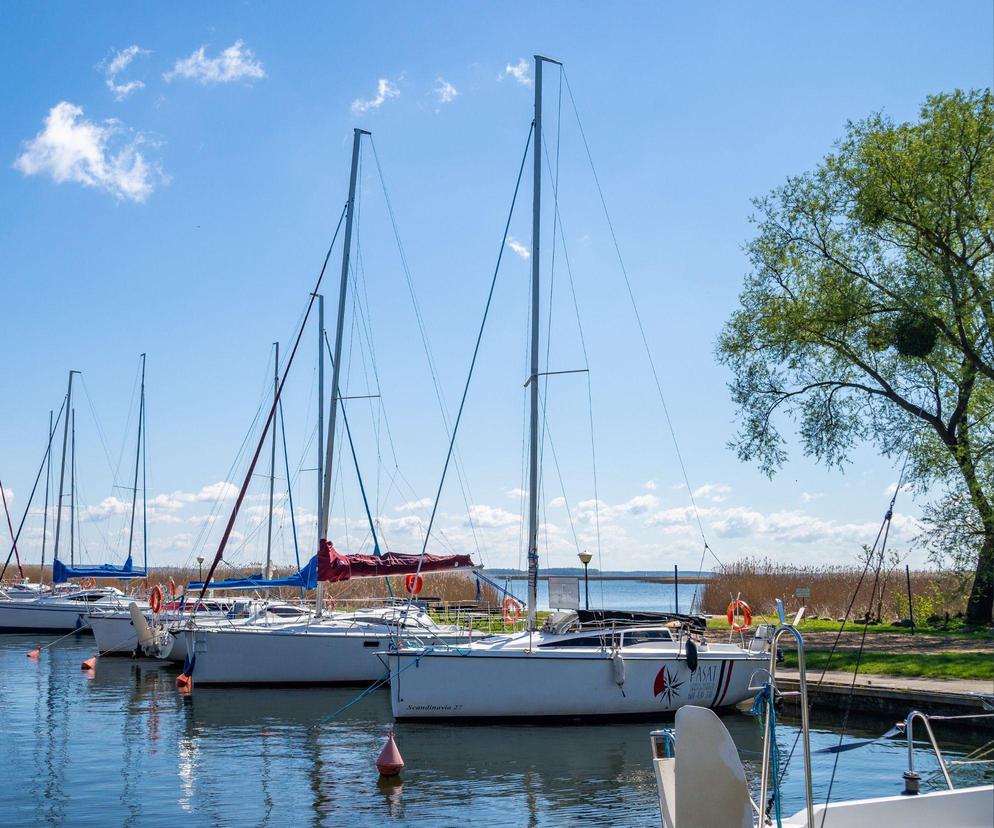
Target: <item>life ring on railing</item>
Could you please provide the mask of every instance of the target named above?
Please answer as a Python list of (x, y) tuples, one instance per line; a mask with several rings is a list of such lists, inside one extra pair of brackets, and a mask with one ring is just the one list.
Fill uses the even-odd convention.
[(504, 600), (503, 605), (503, 619), (505, 623), (511, 624), (515, 624), (520, 620), (522, 608), (520, 604), (514, 599), (509, 597)]
[(86, 577), (82, 579), (81, 584), (82, 588), (86, 590), (93, 589), (96, 583), (92, 577)]
[[(751, 609), (747, 603), (739, 599), (730, 602), (727, 608), (727, 620), (731, 628), (735, 632), (742, 632), (746, 630), (750, 627), (752, 619), (752, 614)], [(735, 620), (740, 610), (744, 623), (740, 624)]]
[(161, 587), (159, 585), (155, 585), (151, 591), (149, 598), (150, 607), (153, 614), (158, 614), (160, 611), (162, 606), (163, 594)]
[(412, 573), (407, 575), (405, 579), (405, 587), (408, 593), (413, 595), (417, 595), (422, 591), (424, 580), (421, 575)]

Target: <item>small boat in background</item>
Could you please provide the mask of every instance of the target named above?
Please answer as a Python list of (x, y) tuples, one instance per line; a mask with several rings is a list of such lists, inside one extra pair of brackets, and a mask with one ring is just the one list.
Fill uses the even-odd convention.
[[(63, 431), (57, 505), (55, 511), (52, 571), (52, 586), (23, 584), (0, 588), (0, 632), (66, 632), (89, 630), (86, 617), (93, 608), (126, 611), (131, 598), (115, 587), (97, 587), (96, 582), (101, 579), (130, 580), (146, 577), (146, 569), (134, 567), (132, 556), (137, 505), (139, 470), (143, 468), (145, 397), (144, 389), (145, 357), (141, 354), (141, 389), (127, 559), (122, 566), (77, 564), (74, 555), (77, 515), (75, 504), (75, 411), (73, 407), (73, 378), (77, 371), (70, 371), (67, 392), (54, 425), (62, 421)], [(63, 507), (67, 469), (67, 454), (69, 471), (69, 507), (68, 530), (70, 557), (68, 564), (59, 558), (63, 529)], [(54, 427), (50, 421), (48, 443), (38, 476), (51, 461)], [(44, 567), (44, 542), (47, 535), (48, 506), (46, 485), (45, 523), (43, 534), (42, 566)], [(26, 516), (32, 504), (30, 497), (24, 511)], [(70, 583), (70, 579), (79, 579), (79, 584)]]

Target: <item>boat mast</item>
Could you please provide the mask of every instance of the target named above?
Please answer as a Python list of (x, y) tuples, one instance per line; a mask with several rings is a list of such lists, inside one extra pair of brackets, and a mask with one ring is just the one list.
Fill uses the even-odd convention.
[(69, 440), (69, 413), (71, 402), (73, 374), (79, 372), (71, 370), (69, 374), (68, 388), (66, 402), (63, 440), (61, 456), (60, 475), (56, 517), (53, 560), (58, 560), (58, 556), (61, 530), (61, 517), (64, 492), (64, 484), (66, 453)]
[(76, 481), (75, 424), (75, 411), (73, 407), (71, 410), (71, 434), (70, 467), (70, 508), (69, 523), (70, 555), (70, 566), (74, 566), (74, 554), (76, 518), (75, 503)]
[[(273, 514), (274, 496), (275, 470), (276, 446), (277, 437), (275, 425), (272, 430), (271, 453), (271, 463), (269, 487), (268, 531), (267, 535), (266, 562), (262, 577), (266, 580), (271, 579), (272, 575), (271, 553), (272, 545)], [(278, 404), (279, 386), (279, 343), (275, 341), (274, 372), (274, 405)]]
[[(354, 132), (345, 233), (344, 239), (335, 343), (332, 366), (332, 391), (324, 469), (326, 470), (322, 489), (323, 493), (318, 526), (319, 543), (327, 540), (331, 498), (331, 484), (338, 403), (340, 391), (339, 387), (344, 318), (347, 297), (348, 277), (359, 157), (361, 141), (361, 136), (372, 134), (367, 131), (355, 128)], [(316, 598), (316, 614), (319, 618), (323, 613), (323, 582), (318, 580)]]
[(532, 245), (530, 376), (530, 439), (529, 458), (528, 561), (527, 625), (529, 630), (535, 630), (536, 624), (537, 587), (538, 573), (538, 519), (539, 481), (538, 430), (539, 404), (538, 389), (540, 321), (540, 252), (542, 157), (542, 73), (544, 57), (535, 54), (534, 103), (533, 185)]
[(323, 502), (324, 466), (324, 416), (325, 412), (324, 391), (324, 340), (325, 336), (324, 315), (324, 295), (318, 295), (318, 405), (317, 476), (318, 483), (317, 488), (318, 499), (317, 508), (317, 514), (320, 514)]
[(136, 452), (133, 481), (133, 497), (130, 521), (128, 552), (127, 559), (131, 562), (133, 545), (135, 516), (137, 503), (138, 480), (143, 434), (144, 401), (145, 387), (145, 366), (146, 356), (143, 352), (141, 356), (142, 365), (141, 372), (140, 403), (138, 417), (138, 437), (136, 445)]
[(41, 573), (39, 577), (39, 582), (43, 582), (43, 574), (45, 562), (49, 500), (50, 494), (51, 468), (51, 446), (53, 434), (53, 411), (50, 410), (48, 437), (48, 446), (46, 466), (45, 506), (43, 516), (43, 537), (41, 555)]

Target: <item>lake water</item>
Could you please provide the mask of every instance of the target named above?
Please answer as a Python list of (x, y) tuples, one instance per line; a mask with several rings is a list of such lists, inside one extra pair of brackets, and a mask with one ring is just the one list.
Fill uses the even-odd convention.
[[(379, 785), (374, 764), (391, 724), (388, 691), (375, 692), (331, 722), (321, 720), (356, 696), (353, 689), (292, 690), (196, 689), (192, 697), (180, 697), (174, 688), (176, 669), (127, 659), (101, 659), (94, 674), (80, 671), (80, 662), (94, 653), (91, 637), (70, 638), (31, 661), (24, 654), (45, 636), (0, 636), (0, 729), (5, 767), (0, 792), (0, 824), (7, 826), (349, 826), (609, 826), (658, 826), (659, 818), (647, 733), (669, 722), (580, 726), (475, 726), (407, 724), (397, 726), (397, 740), (407, 765), (398, 786)], [(906, 760), (904, 741), (895, 741), (841, 754), (835, 792), (838, 797), (899, 793)], [(754, 780), (761, 735), (755, 718), (736, 713), (725, 718)], [(800, 754), (788, 768), (784, 786), (788, 813), (802, 807)], [(831, 756), (821, 755), (815, 760), (816, 792), (823, 797), (831, 769)], [(888, 721), (862, 720), (849, 731), (855, 736), (877, 736), (889, 727)], [(814, 748), (836, 743), (834, 725), (822, 722), (813, 735)], [(956, 782), (991, 781), (979, 765), (958, 770)], [(952, 740), (941, 736), (950, 758), (972, 747), (954, 732)], [(938, 767), (932, 755), (923, 751), (917, 761), (925, 777)], [(780, 730), (782, 746), (788, 748), (796, 732), (787, 719)]]
[[(674, 584), (624, 580), (597, 580), (591, 579), (589, 583), (590, 609), (638, 610), (670, 612), (674, 611)], [(680, 583), (678, 587), (679, 593), (679, 611), (688, 613), (696, 594), (704, 586), (690, 583)], [(507, 580), (509, 590), (522, 598), (527, 595), (527, 580), (523, 578), (512, 578)], [(538, 610), (550, 610), (548, 599), (548, 582), (542, 579), (538, 583)], [(581, 606), (585, 605), (584, 579), (580, 578), (579, 584)], [(498, 583), (504, 587), (505, 581), (498, 578)]]

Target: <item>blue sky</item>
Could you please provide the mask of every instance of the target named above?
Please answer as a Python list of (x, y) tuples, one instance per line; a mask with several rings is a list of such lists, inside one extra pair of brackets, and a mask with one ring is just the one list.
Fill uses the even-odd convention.
[[(273, 341), (287, 349), (345, 199), (352, 127), (372, 130), (444, 395), (452, 411), (461, 392), (531, 115), (531, 55), (538, 50), (565, 62), (711, 545), (723, 561), (749, 554), (803, 562), (848, 563), (873, 534), (896, 474), (892, 463), (861, 447), (845, 475), (817, 467), (798, 452), (772, 482), (726, 449), (736, 417), (712, 349), (746, 273), (750, 199), (818, 163), (851, 120), (879, 110), (910, 120), (927, 94), (992, 84), (994, 15), (988, 1), (946, 5), (924, 3), (750, 4), (573, 3), (296, 5), (292, 13), (269, 4), (173, 4), (168, 12), (111, 3), (88, 7), (7, 5), (0, 37), (8, 78), (0, 117), (0, 224), (7, 358), (0, 383), (0, 472), (16, 516), (23, 508), (44, 444), (48, 410), (59, 405), (68, 368), (83, 370), (87, 392), (76, 397), (82, 553), (91, 560), (121, 560), (127, 492), (135, 419), (128, 420), (139, 353), (148, 352), (149, 545), (153, 563), (186, 563), (215, 549), (220, 526), (204, 522), (211, 513), (225, 517), (247, 463), (235, 459), (267, 387)], [(560, 470), (545, 454), (543, 556), (553, 566), (573, 563), (577, 548), (600, 548), (605, 569), (697, 567), (701, 544), (566, 92), (558, 123), (559, 74), (547, 73), (546, 140), (560, 140), (560, 214), (589, 358), (600, 504), (594, 509), (586, 380), (580, 374), (553, 379), (548, 386), (548, 423)], [(368, 146), (363, 157), (356, 285), (363, 316), (347, 315), (348, 394), (380, 393), (381, 404), (349, 403), (356, 445), (385, 543), (396, 551), (417, 551), (447, 441), (373, 157)], [(459, 442), (466, 495), (453, 475), (441, 500), (437, 550), (469, 550), (493, 567), (519, 564), (528, 260), (508, 247)], [(285, 391), (288, 446), (304, 557), (313, 547), (316, 334), (309, 330)], [(553, 277), (551, 370), (584, 366), (561, 244), (552, 273), (552, 210), (544, 219), (543, 280)], [(369, 550), (354, 475), (347, 466), (337, 478), (333, 533), (340, 548)], [(267, 481), (255, 478), (228, 557), (239, 562), (260, 560)], [(529, 175), (509, 231), (525, 254), (531, 245)], [(275, 558), (292, 560), (288, 510), (279, 509)], [(904, 501), (896, 535), (903, 550), (914, 533), (912, 503)], [(37, 559), (41, 510), (29, 520), (23, 555)], [(330, 328), (338, 264), (325, 287)], [(354, 333), (368, 324), (374, 346)]]

